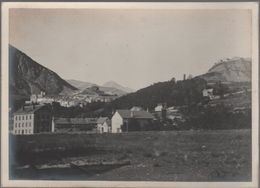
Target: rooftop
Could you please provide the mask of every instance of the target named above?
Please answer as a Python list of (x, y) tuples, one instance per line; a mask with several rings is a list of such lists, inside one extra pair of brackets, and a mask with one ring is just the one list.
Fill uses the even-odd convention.
[(107, 117), (101, 117), (97, 119), (97, 124), (102, 124), (106, 121), (109, 120)]
[(35, 112), (45, 106), (46, 105), (32, 105), (28, 106), (24, 106), (15, 112), (14, 114), (30, 114)]
[(83, 124), (81, 125), (88, 124), (92, 124), (97, 122), (98, 121), (94, 118), (56, 118), (54, 119), (55, 123), (60, 124)]
[(127, 118), (127, 119), (131, 118), (140, 119), (154, 119), (154, 116), (150, 113), (146, 111), (143, 110), (139, 111), (123, 110), (117, 110), (117, 111), (121, 116), (123, 118)]

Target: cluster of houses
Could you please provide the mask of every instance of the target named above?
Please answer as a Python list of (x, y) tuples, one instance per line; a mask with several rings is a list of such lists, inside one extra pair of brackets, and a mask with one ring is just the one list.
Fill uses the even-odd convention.
[(34, 103), (35, 104), (43, 104), (41, 105), (47, 104), (51, 104), (54, 102), (58, 102), (61, 106), (66, 107), (71, 107), (78, 106), (82, 107), (86, 104), (88, 103), (100, 101), (104, 102), (106, 101), (102, 98), (99, 98), (94, 100), (92, 97), (86, 96), (84, 96), (83, 100), (80, 96), (78, 97), (60, 96), (56, 96), (50, 97), (52, 96), (46, 96), (44, 92), (39, 93), (41, 94), (32, 94), (29, 101), (25, 101), (25, 104), (29, 105)]
[(75, 93), (70, 99), (77, 100), (89, 103), (96, 102), (110, 102), (118, 97), (116, 94), (114, 94), (107, 92), (101, 91), (99, 87), (98, 86), (94, 86), (87, 88), (79, 93)]
[[(26, 105), (14, 113), (13, 118), (13, 125), (11, 131), (14, 135), (26, 135), (45, 132), (72, 132), (83, 131), (91, 133), (118, 133), (132, 131), (136, 131), (149, 130), (154, 121), (158, 121), (171, 120), (172, 124), (176, 122), (185, 121), (179, 107), (167, 107), (167, 104), (163, 103), (157, 105), (152, 112), (145, 110), (141, 107), (135, 106), (130, 109), (119, 109), (114, 112), (111, 119), (107, 117), (91, 118), (65, 118), (53, 117), (51, 106), (51, 102), (60, 102), (61, 105), (67, 107), (72, 104), (65, 103), (60, 99), (55, 100), (49, 97), (46, 97), (44, 92), (42, 92), (38, 95), (31, 95), (30, 101), (26, 101)], [(218, 96), (214, 96), (213, 89), (202, 89), (202, 95), (212, 100), (218, 98)]]
[(41, 91), (40, 94), (33, 94), (30, 96), (30, 100), (29, 101), (25, 101), (25, 104), (29, 105), (32, 104), (50, 104), (55, 101), (54, 98), (51, 97), (47, 97), (45, 93), (46, 92)]
[[(71, 107), (78, 106), (82, 107), (87, 104), (89, 103), (96, 102), (110, 102), (114, 100), (118, 97), (117, 95), (109, 94), (107, 94), (99, 90), (98, 86), (93, 86), (90, 88), (86, 88), (92, 91), (92, 90), (95, 92), (88, 92), (87, 94), (81, 93), (75, 93), (74, 95), (70, 96), (46, 96), (45, 92), (41, 91), (40, 94), (32, 94), (29, 101), (25, 101), (25, 104), (29, 105), (32, 104), (40, 104), (42, 105), (47, 104), (51, 104), (54, 102), (58, 102), (61, 106), (66, 107)], [(219, 99), (220, 97), (221, 96), (214, 95), (213, 92), (213, 88), (208, 88), (210, 89), (203, 89), (202, 92), (203, 97), (209, 98), (211, 100)], [(155, 112), (162, 110), (159, 108), (162, 108), (162, 104), (160, 104), (156, 107)]]
[(80, 101), (84, 103), (100, 102), (110, 102), (116, 98), (118, 96), (112, 95), (87, 95), (87, 96), (83, 94), (78, 94), (74, 96), (73, 96), (71, 100), (72, 101)]
[(91, 90), (97, 91), (95, 92), (86, 94), (80, 93), (76, 93), (70, 96), (48, 96), (44, 93), (46, 92), (41, 91), (40, 94), (32, 94), (29, 101), (25, 101), (25, 104), (29, 105), (34, 103), (35, 104), (51, 104), (54, 102), (58, 102), (61, 106), (66, 107), (71, 107), (78, 106), (82, 107), (87, 104), (89, 103), (98, 102), (110, 102), (114, 100), (118, 97), (117, 95), (109, 94), (107, 94), (103, 92), (98, 93), (99, 89), (96, 85), (97, 88), (94, 88), (94, 86), (90, 88), (92, 89)]
[[(151, 130), (151, 126), (155, 120), (161, 120), (165, 118), (173, 118), (181, 119), (181, 115), (178, 110), (172, 107), (170, 108), (165, 108), (165, 105), (161, 104), (157, 105), (152, 113), (148, 111), (136, 106), (129, 109), (120, 109), (115, 111), (111, 119), (107, 117), (91, 118), (66, 118), (54, 117), (51, 109), (51, 105), (46, 105), (38, 104), (34, 104), (25, 105), (13, 114), (13, 125), (11, 131), (12, 134), (17, 135), (29, 135), (38, 133), (49, 132), (77, 132), (82, 131), (90, 133), (119, 133), (123, 132), (134, 131)], [(164, 113), (166, 115), (164, 118)]]

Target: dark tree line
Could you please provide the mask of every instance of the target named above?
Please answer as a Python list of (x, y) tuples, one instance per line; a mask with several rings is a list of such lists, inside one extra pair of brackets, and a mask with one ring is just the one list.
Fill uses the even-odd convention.
[(144, 108), (152, 109), (159, 103), (166, 103), (170, 106), (174, 105), (179, 106), (184, 105), (188, 105), (202, 101), (202, 91), (206, 86), (206, 81), (198, 78), (193, 78), (195, 79), (190, 79), (182, 81), (175, 82), (174, 78), (170, 81), (164, 82), (159, 82), (130, 94), (122, 97), (112, 102), (112, 106), (117, 109), (122, 108), (130, 108), (133, 106), (141, 106)]
[(240, 112), (234, 112), (231, 107), (226, 106), (222, 104), (214, 107), (206, 106), (208, 107), (194, 107), (188, 111), (184, 112), (184, 113), (186, 117), (186, 121), (181, 125), (183, 129), (207, 129), (211, 130), (224, 129), (242, 129), (246, 128), (250, 129), (251, 127), (251, 109), (246, 109)]

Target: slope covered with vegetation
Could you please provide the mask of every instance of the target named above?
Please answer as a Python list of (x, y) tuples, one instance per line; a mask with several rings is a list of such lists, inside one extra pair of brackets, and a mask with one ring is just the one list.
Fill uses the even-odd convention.
[(175, 82), (174, 80), (163, 82), (159, 82), (152, 85), (148, 87), (141, 89), (134, 93), (129, 94), (120, 98), (119, 98), (112, 102), (112, 106), (117, 109), (124, 108), (129, 108), (136, 105), (141, 106), (146, 109), (147, 108), (152, 109), (159, 103), (167, 103), (168, 106), (174, 105), (178, 105), (178, 106), (191, 104), (192, 103), (196, 103), (202, 100), (202, 96), (201, 92), (206, 86), (206, 81), (199, 78), (189, 79), (190, 80), (179, 81)]

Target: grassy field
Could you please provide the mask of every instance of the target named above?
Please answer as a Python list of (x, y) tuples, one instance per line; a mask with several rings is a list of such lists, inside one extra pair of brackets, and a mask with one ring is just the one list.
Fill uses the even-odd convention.
[[(138, 132), (115, 134), (45, 134), (26, 136), (10, 136), (12, 161), (11, 168), (11, 178), (24, 179), (79, 179), (94, 180), (157, 181), (251, 181), (251, 130), (220, 130), (216, 131), (182, 131), (160, 132)], [(20, 166), (34, 164), (59, 164), (69, 160), (76, 160), (78, 159), (84, 159), (93, 161), (129, 160), (131, 164), (107, 171), (94, 173), (86, 175), (84, 172), (73, 169), (52, 169), (38, 172), (27, 170), (20, 171), (15, 169)]]

